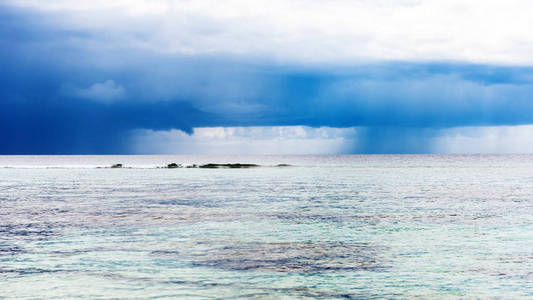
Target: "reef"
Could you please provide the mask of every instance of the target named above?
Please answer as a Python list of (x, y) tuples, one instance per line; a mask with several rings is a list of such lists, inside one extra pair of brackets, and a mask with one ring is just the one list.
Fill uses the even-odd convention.
[(228, 163), (229, 164), (224, 164), (208, 163), (210, 164), (206, 164), (198, 166), (198, 168), (249, 168), (258, 167), (261, 165), (253, 164), (246, 164), (236, 163), (232, 164)]
[[(159, 168), (166, 168), (170, 169), (179, 168), (191, 168), (214, 169), (228, 169), (249, 168), (253, 168), (262, 167), (261, 165), (248, 163), (216, 163), (198, 164), (184, 165), (176, 163), (170, 163), (166, 166), (158, 167)], [(287, 167), (292, 166), (288, 164), (278, 164), (271, 167)], [(121, 167), (121, 165), (117, 167)]]

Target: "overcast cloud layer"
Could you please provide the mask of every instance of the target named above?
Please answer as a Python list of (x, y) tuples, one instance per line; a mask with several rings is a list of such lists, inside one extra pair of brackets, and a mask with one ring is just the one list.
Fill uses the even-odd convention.
[(169, 151), (154, 147), (143, 149), (138, 142), (149, 133), (162, 137), (159, 131), (180, 130), (188, 134), (201, 127), (269, 126), (298, 126), (340, 128), (357, 128), (358, 133), (327, 149), (336, 152), (384, 153), (412, 153), (449, 151), (455, 140), (442, 144), (453, 128), (533, 124), (533, 67), (533, 36), (527, 32), (533, 25), (527, 12), (533, 10), (533, 4), (525, 1), (400, 1), (292, 1), (214, 1), (9, 1), (0, 7), (0, 117), (1, 153), (109, 153)]
[(208, 0), (182, 1), (162, 0), (100, 0), (84, 1), (62, 0), (8, 0), (12, 5), (44, 12), (52, 24), (65, 28), (89, 33), (90, 37), (81, 39), (89, 45), (111, 48), (133, 47), (161, 53), (176, 53), (196, 55), (213, 53), (267, 57), (287, 62), (358, 62), (370, 59), (381, 60), (451, 60), (484, 63), (511, 63), (520, 64), (533, 62), (533, 37), (530, 33), (533, 23), (531, 16), (533, 2), (525, 0), (446, 0), (336, 0), (330, 1), (308, 0), (232, 0), (226, 1)]

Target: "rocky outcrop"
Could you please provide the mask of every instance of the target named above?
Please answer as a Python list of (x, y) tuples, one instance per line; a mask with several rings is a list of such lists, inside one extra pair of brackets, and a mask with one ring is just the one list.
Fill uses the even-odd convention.
[(198, 168), (249, 168), (258, 167), (261, 165), (253, 164), (248, 164), (236, 163), (232, 164), (228, 163), (229, 164), (224, 164), (208, 163), (210, 164), (206, 164), (198, 166)]
[[(260, 167), (262, 166), (257, 164), (243, 163), (210, 163), (198, 165), (199, 164), (185, 165), (175, 163), (171, 163), (166, 166), (160, 167), (157, 168), (166, 168), (170, 169), (179, 168), (191, 168), (214, 169), (228, 169), (249, 168), (253, 168)], [(287, 167), (292, 166), (288, 164), (278, 164), (270, 167)], [(122, 167), (122, 165), (118, 164), (112, 167)]]

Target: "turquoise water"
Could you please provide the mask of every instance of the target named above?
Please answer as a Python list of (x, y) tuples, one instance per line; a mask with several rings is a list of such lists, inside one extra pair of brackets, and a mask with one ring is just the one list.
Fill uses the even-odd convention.
[[(374, 156), (226, 156), (0, 156), (0, 299), (44, 298), (131, 299), (166, 298), (200, 299), (361, 298), (533, 298), (533, 155), (497, 156), (378, 155)], [(187, 164), (213, 162), (219, 163), (234, 162), (258, 163), (266, 167), (246, 169), (157, 169), (171, 162)], [(100, 168), (122, 162), (123, 169)], [(271, 167), (285, 162), (292, 167)]]

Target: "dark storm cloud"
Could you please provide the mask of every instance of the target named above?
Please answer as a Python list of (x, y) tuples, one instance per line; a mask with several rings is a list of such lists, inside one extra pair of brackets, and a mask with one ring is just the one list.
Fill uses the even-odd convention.
[(43, 99), (37, 100), (15, 99), (3, 100), (0, 106), (0, 134), (2, 138), (2, 145), (0, 153), (11, 154), (74, 154), (121, 153), (126, 148), (130, 130), (134, 128), (151, 128), (155, 130), (166, 130), (177, 128), (189, 133), (192, 131), (191, 120), (197, 122), (205, 116), (185, 102), (166, 102), (153, 105), (146, 103), (123, 103), (109, 104), (86, 101), (69, 101), (69, 99), (49, 100)]
[(295, 125), (342, 127), (365, 127), (354, 151), (369, 153), (396, 152), (423, 152), (427, 150), (429, 140), (445, 128), (460, 126), (484, 126), (533, 124), (533, 69), (529, 67), (510, 67), (442, 62), (438, 63), (397, 62), (362, 64), (347, 66), (324, 66), (308, 67), (283, 65), (245, 58), (212, 56), (185, 56), (162, 54), (131, 48), (126, 44), (109, 48), (101, 37), (93, 33), (59, 28), (40, 15), (0, 6), (0, 98), (0, 154), (31, 153), (119, 153), (127, 151), (128, 137), (134, 129), (170, 130), (176, 128), (190, 133), (193, 127), (212, 126), (250, 126)]

